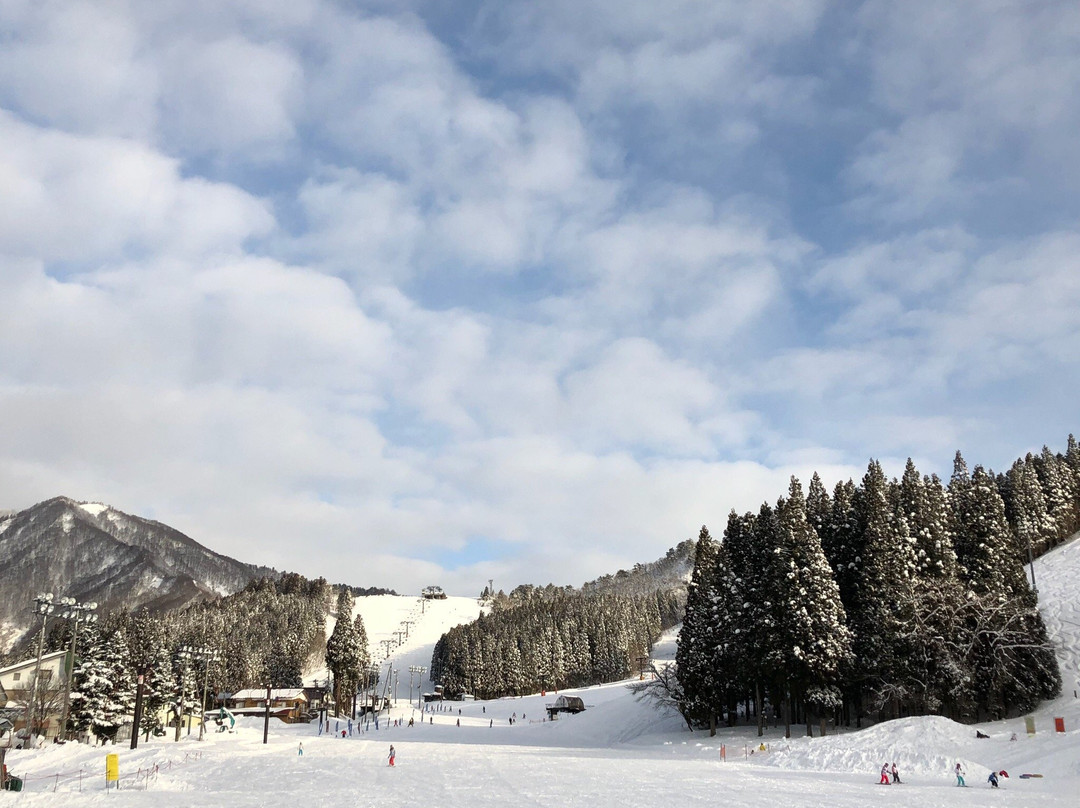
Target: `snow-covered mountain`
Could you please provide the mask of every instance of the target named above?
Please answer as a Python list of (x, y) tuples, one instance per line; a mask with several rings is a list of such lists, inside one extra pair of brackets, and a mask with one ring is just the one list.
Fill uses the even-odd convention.
[(246, 564), (211, 551), (168, 525), (127, 514), (103, 504), (78, 502), (65, 497), (56, 497), (16, 513), (0, 515), (0, 651), (16, 645), (36, 622), (32, 600), (39, 591), (99, 602), (104, 607), (177, 608), (198, 600), (234, 593), (253, 578), (274, 573), (269, 569)]

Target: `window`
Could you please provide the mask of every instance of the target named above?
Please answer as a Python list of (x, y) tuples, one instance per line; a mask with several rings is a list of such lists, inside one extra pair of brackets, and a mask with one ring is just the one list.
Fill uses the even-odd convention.
[(18, 683), (21, 679), (21, 672), (14, 672), (13, 677), (13, 681)]

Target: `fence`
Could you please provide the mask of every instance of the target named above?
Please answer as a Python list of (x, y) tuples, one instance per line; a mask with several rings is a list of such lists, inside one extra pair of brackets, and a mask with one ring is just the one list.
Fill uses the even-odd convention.
[[(58, 791), (61, 785), (65, 785), (65, 790), (83, 792), (84, 780), (88, 788), (97, 779), (104, 780), (104, 772), (81, 769), (47, 774), (21, 775), (24, 791)], [(121, 788), (146, 790), (159, 773), (167, 772), (203, 758), (203, 751), (185, 752), (182, 759), (169, 759), (162, 761), (156, 761), (140, 767), (135, 771), (119, 777), (116, 787)]]

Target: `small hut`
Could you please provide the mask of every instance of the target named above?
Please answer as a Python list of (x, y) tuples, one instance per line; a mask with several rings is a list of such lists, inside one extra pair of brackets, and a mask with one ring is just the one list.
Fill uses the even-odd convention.
[(582, 699), (578, 696), (566, 695), (560, 695), (554, 703), (546, 705), (546, 709), (551, 720), (557, 720), (558, 713), (562, 712), (574, 714), (582, 712), (586, 709)]

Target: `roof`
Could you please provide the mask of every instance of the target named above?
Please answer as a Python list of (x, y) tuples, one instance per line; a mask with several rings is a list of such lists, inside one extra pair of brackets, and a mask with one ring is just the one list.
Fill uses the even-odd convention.
[[(13, 671), (25, 668), (32, 668), (36, 666), (38, 658), (34, 657), (2, 668), (0, 668), (0, 675)], [(67, 653), (66, 649), (43, 654), (40, 661), (43, 665), (47, 662), (65, 656)]]
[(580, 697), (571, 695), (560, 695), (556, 700), (553, 706), (558, 707), (573, 707), (584, 706), (583, 700)]
[[(271, 689), (271, 700), (292, 700), (297, 699), (305, 701), (308, 700), (303, 688), (280, 688), (282, 689)], [(238, 691), (230, 697), (234, 700), (250, 700), (265, 699), (267, 691), (263, 688), (249, 688)]]

